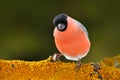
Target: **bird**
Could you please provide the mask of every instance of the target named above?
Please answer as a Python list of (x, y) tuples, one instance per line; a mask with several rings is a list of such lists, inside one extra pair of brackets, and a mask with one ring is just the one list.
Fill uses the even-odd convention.
[(76, 66), (79, 66), (77, 67), (81, 66), (81, 59), (87, 55), (90, 49), (90, 42), (87, 30), (84, 25), (75, 19), (71, 17), (64, 13), (60, 13), (62, 14), (59, 14), (53, 18), (53, 24), (55, 27), (53, 32), (54, 40), (55, 44), (57, 48), (60, 53), (56, 53), (52, 58), (54, 59), (52, 60), (59, 60), (56, 58), (60, 58), (61, 54), (63, 57), (64, 55), (66, 59), (70, 60), (77, 61)]

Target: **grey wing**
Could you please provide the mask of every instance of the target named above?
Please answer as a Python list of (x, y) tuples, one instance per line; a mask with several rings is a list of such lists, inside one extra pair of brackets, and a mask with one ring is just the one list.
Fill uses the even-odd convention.
[(87, 30), (84, 26), (84, 25), (81, 24), (81, 23), (74, 19), (77, 24), (81, 27), (87, 36), (88, 37), (89, 37), (88, 34)]

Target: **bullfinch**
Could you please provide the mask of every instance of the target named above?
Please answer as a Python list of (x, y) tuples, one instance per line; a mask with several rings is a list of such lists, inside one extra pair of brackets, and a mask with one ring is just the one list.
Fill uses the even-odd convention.
[(63, 14), (60, 14), (56, 16), (55, 17), (53, 20), (53, 24), (55, 27), (53, 34), (54, 38), (55, 44), (60, 53), (61, 54), (56, 54), (53, 56), (53, 60), (57, 60), (57, 57), (58, 59), (61, 55), (65, 56), (66, 59), (70, 60), (77, 61), (77, 65), (80, 66), (81, 64), (80, 60), (88, 54), (90, 47), (90, 42), (89, 38), (88, 33), (85, 27), (79, 22), (66, 14), (62, 13)]

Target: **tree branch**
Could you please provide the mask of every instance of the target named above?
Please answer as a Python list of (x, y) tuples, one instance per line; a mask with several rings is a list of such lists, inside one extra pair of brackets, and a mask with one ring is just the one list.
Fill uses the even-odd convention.
[(96, 64), (99, 64), (100, 68), (101, 69), (97, 71), (99, 72), (94, 71), (94, 67), (91, 64), (93, 63), (87, 63), (82, 65), (79, 70), (75, 68), (75, 64), (73, 61), (72, 63), (68, 62), (63, 62), (59, 61), (55, 62), (50, 62), (50, 56), (48, 59), (39, 61), (31, 61), (14, 60), (0, 60), (0, 80), (98, 80), (102, 79), (107, 80), (120, 80), (120, 55), (110, 58), (106, 58)]

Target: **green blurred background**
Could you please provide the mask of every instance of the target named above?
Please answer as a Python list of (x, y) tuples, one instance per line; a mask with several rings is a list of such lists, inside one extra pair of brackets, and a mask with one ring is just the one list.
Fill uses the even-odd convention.
[(53, 55), (54, 52), (58, 52), (58, 51), (55, 46), (53, 37), (53, 33), (54, 27), (52, 23), (53, 17), (60, 13), (65, 13), (76, 19), (85, 25), (89, 33), (89, 35), (91, 42), (91, 48), (89, 53), (86, 57), (81, 60), (84, 62), (92, 61), (96, 62), (104, 58), (105, 57), (111, 57), (116, 55), (120, 53), (120, 5), (120, 1), (118, 0), (113, 0), (115, 1), (109, 0), (4, 0), (0, 1), (0, 59), (12, 59), (31, 60), (29, 61), (37, 60), (46, 59), (48, 56)]

